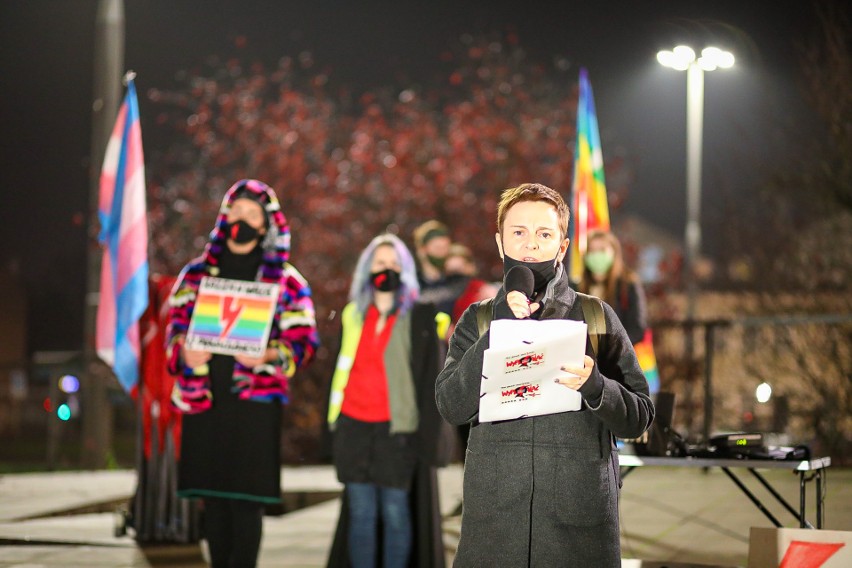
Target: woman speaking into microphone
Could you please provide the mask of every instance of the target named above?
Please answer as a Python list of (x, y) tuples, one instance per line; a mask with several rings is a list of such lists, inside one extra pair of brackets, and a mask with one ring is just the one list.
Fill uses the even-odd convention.
[[(439, 411), (452, 425), (471, 424), (464, 474), (462, 528), (454, 565), (458, 567), (499, 566), (621, 567), (618, 515), (619, 470), (613, 437), (638, 437), (650, 426), (654, 413), (648, 387), (627, 334), (610, 306), (600, 303), (606, 333), (595, 349), (588, 337), (583, 367), (563, 365), (556, 382), (582, 395), (581, 409), (495, 422), (478, 422), (483, 353), (489, 346), (489, 333), (479, 327), (480, 304), (469, 306), (455, 328), (445, 365), (437, 380), (436, 398)], [(487, 311), (489, 319), (584, 319), (581, 295), (572, 290), (562, 262), (568, 248), (568, 207), (557, 192), (541, 184), (525, 184), (504, 191), (498, 204), (496, 243), (504, 265), (504, 284)]]

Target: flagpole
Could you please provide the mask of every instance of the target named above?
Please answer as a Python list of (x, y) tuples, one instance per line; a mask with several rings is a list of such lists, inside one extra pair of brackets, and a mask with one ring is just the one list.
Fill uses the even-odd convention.
[(83, 352), (83, 375), (82, 444), (81, 465), (86, 468), (95, 469), (106, 467), (108, 452), (112, 446), (113, 429), (111, 408), (107, 396), (107, 370), (95, 354), (95, 325), (99, 294), (101, 258), (101, 250), (98, 244), (98, 209), (100, 168), (121, 98), (121, 80), (124, 63), (124, 0), (98, 0), (95, 31), (94, 73), (90, 167), (89, 206), (87, 250), (87, 289), (85, 301)]

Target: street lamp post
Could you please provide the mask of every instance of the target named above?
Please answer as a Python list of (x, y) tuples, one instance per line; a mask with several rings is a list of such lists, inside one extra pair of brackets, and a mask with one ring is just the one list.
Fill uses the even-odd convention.
[(85, 305), (83, 353), (83, 398), (82, 431), (83, 441), (81, 462), (84, 468), (95, 469), (106, 467), (108, 454), (111, 450), (113, 430), (111, 408), (107, 396), (107, 378), (104, 366), (98, 364), (95, 349), (95, 326), (100, 282), (101, 250), (96, 241), (97, 233), (90, 230), (96, 226), (99, 191), (100, 167), (119, 106), (121, 95), (121, 80), (124, 62), (125, 31), (124, 0), (99, 0), (95, 23), (94, 80), (92, 115), (92, 132), (90, 162), (89, 211), (89, 239), (87, 243), (87, 291)]
[(670, 51), (659, 51), (656, 58), (662, 65), (681, 71), (687, 71), (687, 217), (685, 233), (685, 247), (687, 294), (687, 320), (692, 321), (695, 316), (695, 308), (697, 288), (696, 273), (696, 265), (701, 247), (701, 232), (700, 217), (703, 114), (704, 84), (704, 72), (722, 68), (730, 68), (734, 63), (734, 56), (730, 53), (714, 47), (709, 47), (702, 50), (701, 57), (696, 58), (696, 54), (691, 48), (681, 45)]
[[(701, 173), (704, 87), (704, 72), (734, 66), (734, 56), (730, 53), (711, 46), (703, 49), (699, 58), (690, 47), (680, 45), (669, 51), (659, 51), (656, 58), (662, 65), (687, 73), (687, 217), (685, 231), (685, 272), (687, 297), (686, 318), (687, 324), (686, 347), (688, 365), (692, 376), (694, 353), (694, 324), (698, 286), (697, 281), (696, 266), (701, 248), (701, 228), (700, 219), (701, 197)], [(703, 432), (705, 440), (709, 440), (712, 423), (713, 400), (711, 376), (711, 368), (709, 364), (705, 366), (704, 395), (704, 419)], [(706, 332), (712, 335), (712, 326)]]

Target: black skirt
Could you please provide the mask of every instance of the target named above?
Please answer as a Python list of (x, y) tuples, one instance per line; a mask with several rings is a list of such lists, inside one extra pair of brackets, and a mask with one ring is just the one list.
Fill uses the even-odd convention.
[(265, 402), (241, 400), (231, 391), (234, 360), (231, 356), (214, 355), (210, 363), (210, 376), (213, 398), (212, 408), (202, 413), (183, 416), (181, 453), (179, 465), (178, 494), (182, 497), (202, 497), (207, 496), (242, 499), (278, 504), (281, 499), (280, 481), (281, 406), (280, 402)]
[(373, 483), (380, 486), (410, 490), (417, 462), (416, 437), (412, 434), (390, 434), (390, 422), (371, 423), (359, 421), (341, 414), (336, 422), (333, 441), (333, 460), (339, 481), (343, 483)]

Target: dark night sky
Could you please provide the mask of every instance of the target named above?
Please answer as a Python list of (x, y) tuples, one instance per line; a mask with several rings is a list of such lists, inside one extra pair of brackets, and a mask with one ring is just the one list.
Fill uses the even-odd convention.
[[(730, 192), (747, 195), (755, 181), (795, 150), (791, 131), (811, 128), (811, 119), (796, 86), (798, 68), (794, 43), (815, 28), (811, 3), (798, 0), (547, 2), (395, 2), (327, 0), (301, 2), (125, 0), (126, 32), (126, 67), (136, 70), (138, 91), (170, 86), (177, 71), (200, 63), (206, 55), (228, 53), (237, 34), (248, 39), (243, 55), (273, 61), (302, 47), (310, 48), (319, 64), (332, 66), (335, 80), (362, 86), (382, 84), (395, 70), (403, 67), (412, 78), (427, 77), (442, 48), (463, 32), (514, 27), (533, 57), (566, 56), (576, 68), (588, 67), (595, 94), (605, 157), (622, 153), (632, 165), (633, 182), (623, 211), (640, 215), (680, 236), (683, 230), (685, 202), (685, 74), (662, 68), (654, 59), (657, 49), (673, 47), (681, 37), (697, 45), (714, 41), (737, 54), (737, 67), (705, 76), (704, 222), (712, 236), (713, 205)], [(81, 345), (83, 293), (85, 278), (85, 212), (87, 208), (95, 0), (5, 0), (0, 3), (0, 163), (0, 268), (17, 264), (30, 299), (30, 349), (76, 349)], [(148, 102), (140, 95), (143, 129)]]

